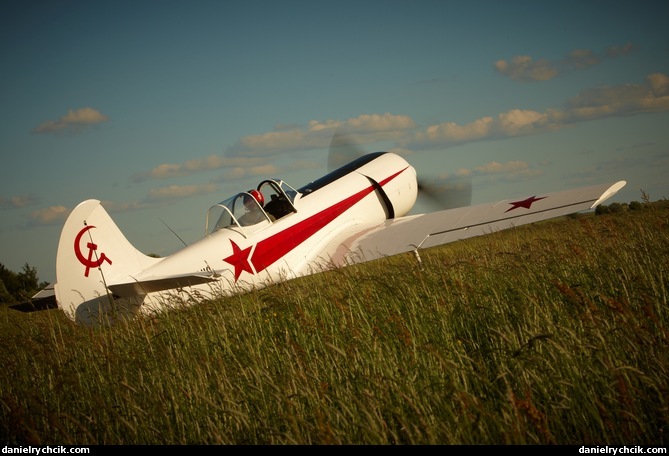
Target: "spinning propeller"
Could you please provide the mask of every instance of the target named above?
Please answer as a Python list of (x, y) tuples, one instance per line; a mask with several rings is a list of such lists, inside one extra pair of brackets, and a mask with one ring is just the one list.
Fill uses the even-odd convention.
[[(429, 201), (440, 209), (448, 209), (467, 206), (471, 205), (472, 193), (471, 177), (453, 177), (441, 178), (437, 177), (423, 178), (418, 177), (418, 192), (419, 196)], [(328, 155), (328, 170), (332, 171), (365, 154), (357, 145), (350, 136), (345, 135), (336, 129), (331, 142)]]

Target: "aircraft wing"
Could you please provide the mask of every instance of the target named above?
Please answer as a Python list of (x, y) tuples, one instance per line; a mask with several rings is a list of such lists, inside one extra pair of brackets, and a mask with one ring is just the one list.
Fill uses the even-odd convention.
[(425, 214), (409, 216), (388, 220), (382, 224), (368, 230), (359, 236), (354, 235), (345, 243), (350, 247), (345, 262), (355, 263), (415, 250), (440, 245), (521, 225), (536, 222), (592, 209), (613, 195), (626, 185), (625, 181), (618, 182), (558, 192), (541, 194), (515, 199), (502, 200), (498, 202), (446, 210)]

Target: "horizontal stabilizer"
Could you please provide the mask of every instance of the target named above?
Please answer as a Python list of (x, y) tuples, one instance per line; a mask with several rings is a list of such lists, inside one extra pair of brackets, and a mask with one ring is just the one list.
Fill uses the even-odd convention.
[(193, 275), (191, 274), (144, 281), (138, 281), (108, 285), (108, 289), (117, 297), (131, 297), (137, 295), (144, 295), (150, 293), (171, 289), (180, 288), (207, 283), (213, 282), (219, 279), (211, 275)]
[(12, 309), (23, 312), (32, 312), (53, 309), (58, 307), (55, 295), (54, 284), (52, 283), (33, 296), (27, 301), (8, 306)]

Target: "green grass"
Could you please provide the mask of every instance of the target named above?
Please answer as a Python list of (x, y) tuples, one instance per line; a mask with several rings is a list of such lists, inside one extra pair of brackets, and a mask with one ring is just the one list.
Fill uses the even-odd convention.
[(423, 268), (408, 254), (294, 280), (262, 290), (111, 327), (93, 329), (74, 326), (59, 310), (27, 314), (0, 308), (0, 440), (10, 444), (535, 444), (668, 445), (669, 422), (669, 209), (650, 208), (610, 215), (563, 219), (522, 227), (421, 252)]

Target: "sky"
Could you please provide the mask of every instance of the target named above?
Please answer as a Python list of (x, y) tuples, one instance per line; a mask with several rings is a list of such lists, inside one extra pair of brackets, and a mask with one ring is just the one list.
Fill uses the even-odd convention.
[[(56, 281), (55, 264), (60, 231), (68, 214), (80, 201), (99, 199), (131, 243), (147, 254), (167, 255), (204, 236), (206, 209), (234, 194), (255, 187), (263, 178), (280, 178), (296, 189), (327, 173), (327, 153), (335, 130), (346, 131), (362, 152), (391, 151), (404, 155), (422, 177), (466, 176), (472, 183), (472, 205), (621, 180), (629, 183), (607, 203), (669, 199), (669, 3), (664, 1), (458, 1), (454, 0), (226, 1), (116, 0), (112, 2), (2, 0), (0, 12), (0, 264), (17, 273), (27, 264), (36, 269), (40, 281)], [(419, 202), (413, 213), (433, 210)]]

